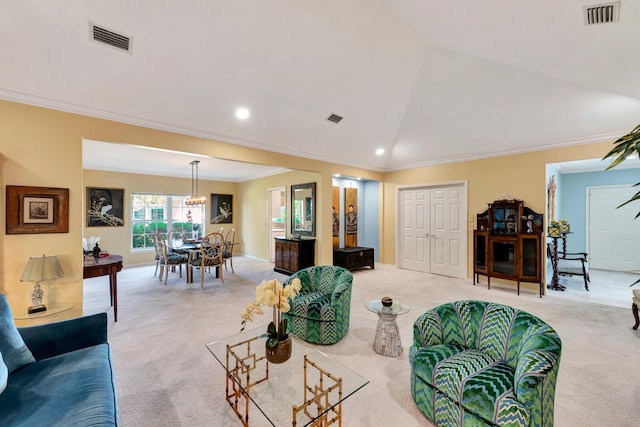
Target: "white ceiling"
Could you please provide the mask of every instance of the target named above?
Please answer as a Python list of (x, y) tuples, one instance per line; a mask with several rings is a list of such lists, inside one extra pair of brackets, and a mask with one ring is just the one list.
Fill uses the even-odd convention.
[[(281, 173), (288, 171), (289, 169), (225, 160), (183, 152), (154, 149), (147, 147), (110, 143), (85, 139), (83, 143), (83, 168), (88, 169), (154, 175), (191, 178), (196, 175), (200, 179), (225, 181), (230, 182), (240, 182)], [(190, 164), (193, 160), (201, 162), (195, 167)]]
[[(640, 56), (637, 52), (640, 35), (640, 1), (621, 0), (620, 23), (584, 26), (583, 6), (597, 3), (591, 0), (521, 2), (510, 0), (346, 0), (193, 0), (188, 2), (140, 0), (63, 0), (49, 3), (37, 0), (3, 0), (0, 19), (0, 98), (321, 160), (384, 171), (613, 139), (640, 123)], [(132, 53), (125, 53), (90, 40), (89, 22), (132, 37)], [(234, 110), (241, 105), (251, 110), (251, 117), (243, 122), (235, 118)], [(119, 153), (115, 160), (122, 166), (133, 160), (139, 166), (140, 157)], [(325, 120), (332, 112), (345, 117), (339, 125)], [(189, 159), (183, 158), (176, 164), (190, 174)], [(373, 154), (378, 147), (386, 150), (383, 156)]]

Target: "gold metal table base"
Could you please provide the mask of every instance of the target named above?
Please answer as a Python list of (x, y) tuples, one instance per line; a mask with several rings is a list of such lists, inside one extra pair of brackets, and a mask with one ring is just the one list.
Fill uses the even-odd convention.
[[(235, 344), (226, 346), (226, 399), (245, 427), (249, 427), (249, 406), (250, 402), (249, 393), (251, 388), (264, 381), (268, 380), (269, 374), (269, 364), (264, 355), (259, 357), (252, 348), (252, 344), (256, 344), (258, 338), (255, 337)], [(316, 427), (325, 427), (336, 423), (342, 427), (342, 378), (336, 377), (313, 362), (304, 354), (304, 404), (292, 406), (292, 426), (297, 426), (297, 415), (302, 412), (313, 421), (309, 426)], [(252, 381), (251, 373), (256, 370), (263, 360), (265, 364), (265, 373)], [(332, 392), (338, 389), (337, 405), (332, 404), (329, 399)], [(317, 383), (309, 381), (309, 366), (317, 375)]]
[[(258, 339), (255, 337), (232, 345), (227, 345), (226, 360), (226, 399), (237, 415), (245, 427), (249, 427), (249, 394), (250, 388), (268, 379), (268, 363), (265, 356), (257, 357), (256, 353), (252, 351), (251, 344)], [(266, 370), (263, 377), (251, 382), (251, 372), (257, 368), (258, 363), (263, 360), (266, 362)], [(242, 406), (244, 406), (244, 415), (241, 411)]]
[[(342, 378), (337, 378), (308, 359), (307, 354), (304, 357), (304, 402), (301, 406), (293, 405), (293, 417), (292, 426), (297, 426), (297, 414), (302, 411), (311, 419), (316, 419), (309, 425), (313, 427), (325, 427), (333, 424), (337, 422), (339, 426), (342, 426)], [(318, 384), (309, 383), (308, 378), (308, 365), (318, 371), (319, 377)], [(329, 400), (330, 393), (338, 388), (338, 405), (331, 404)], [(333, 383), (325, 389), (325, 377)], [(315, 406), (316, 413), (314, 416), (310, 411), (310, 407)]]

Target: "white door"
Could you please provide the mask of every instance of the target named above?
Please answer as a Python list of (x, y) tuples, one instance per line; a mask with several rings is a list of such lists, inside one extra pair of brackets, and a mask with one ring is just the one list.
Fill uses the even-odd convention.
[(431, 190), (431, 273), (455, 277), (466, 278), (466, 208), (466, 196), (461, 185), (452, 187), (436, 188)]
[(592, 187), (588, 189), (588, 214), (587, 251), (589, 255), (591, 268), (621, 271), (640, 270), (640, 220), (633, 220), (638, 211), (637, 203), (632, 203), (620, 208), (616, 207), (629, 199), (636, 193), (637, 189), (630, 186), (613, 186), (611, 187)]
[(400, 267), (402, 268), (424, 272), (429, 272), (429, 252), (430, 248), (429, 241), (430, 214), (429, 193), (429, 189), (417, 189), (413, 190), (400, 190), (401, 216), (400, 214), (401, 222), (400, 226), (401, 230), (400, 247)]
[(467, 247), (466, 218), (467, 208), (466, 185), (462, 184), (406, 189), (400, 189), (400, 213), (399, 266), (408, 269), (455, 277), (466, 278), (467, 262)]

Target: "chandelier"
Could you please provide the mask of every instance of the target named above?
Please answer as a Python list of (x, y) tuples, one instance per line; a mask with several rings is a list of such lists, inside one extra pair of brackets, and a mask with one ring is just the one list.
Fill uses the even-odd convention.
[(201, 205), (206, 203), (206, 196), (198, 196), (198, 165), (201, 161), (195, 160), (190, 163), (192, 170), (192, 176), (191, 193), (190, 197), (186, 199), (185, 204), (189, 206), (196, 205)]

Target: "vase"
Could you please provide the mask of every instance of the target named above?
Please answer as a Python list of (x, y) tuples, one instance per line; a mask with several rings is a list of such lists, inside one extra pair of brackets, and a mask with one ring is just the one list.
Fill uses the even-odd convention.
[(285, 339), (280, 341), (279, 340), (277, 345), (273, 348), (265, 347), (265, 352), (266, 358), (269, 362), (277, 364), (282, 363), (286, 361), (291, 357), (292, 349), (292, 341), (290, 336)]
[(548, 236), (551, 237), (558, 237), (561, 235), (561, 231), (559, 226), (549, 226), (548, 229)]

